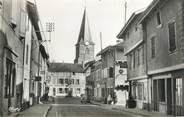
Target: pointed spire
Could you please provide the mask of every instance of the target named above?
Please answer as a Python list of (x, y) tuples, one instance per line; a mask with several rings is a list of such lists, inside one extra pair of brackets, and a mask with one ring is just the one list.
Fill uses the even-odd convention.
[(81, 25), (79, 35), (77, 44), (81, 43), (85, 43), (87, 41), (92, 44), (93, 44), (92, 38), (91, 35), (89, 23), (86, 13), (86, 7), (85, 7), (83, 16)]

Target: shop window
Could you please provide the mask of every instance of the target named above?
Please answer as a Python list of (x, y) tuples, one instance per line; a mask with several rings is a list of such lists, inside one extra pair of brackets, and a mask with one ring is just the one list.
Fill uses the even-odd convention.
[(135, 100), (136, 98), (136, 85), (133, 85), (132, 88), (132, 95)]
[(158, 80), (158, 88), (159, 90), (158, 89), (159, 97), (159, 101), (161, 102), (165, 102), (165, 79), (162, 79)]
[(183, 102), (182, 98), (183, 99), (182, 93), (183, 91), (182, 87), (183, 85), (182, 78), (178, 79), (176, 79), (176, 105), (178, 106), (182, 106)]
[(137, 88), (138, 86), (138, 98), (139, 100), (143, 100), (143, 93), (144, 95), (143, 91), (144, 85), (143, 83), (138, 83)]

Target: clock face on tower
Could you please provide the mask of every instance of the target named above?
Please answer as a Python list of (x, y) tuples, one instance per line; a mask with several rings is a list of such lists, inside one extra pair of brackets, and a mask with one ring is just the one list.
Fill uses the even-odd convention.
[(87, 40), (85, 43), (85, 46), (88, 46), (89, 44), (89, 42)]

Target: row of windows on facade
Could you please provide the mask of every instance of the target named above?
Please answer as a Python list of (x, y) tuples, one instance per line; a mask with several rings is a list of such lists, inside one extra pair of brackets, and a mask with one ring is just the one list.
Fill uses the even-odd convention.
[(78, 79), (61, 79), (63, 78), (59, 79), (56, 81), (58, 82), (54, 81), (54, 84), (63, 84), (61, 85), (66, 84), (74, 84), (79, 85), (80, 84), (80, 80)]
[(139, 47), (138, 48), (137, 50), (132, 52), (130, 55), (130, 64), (129, 68), (132, 69), (137, 67), (135, 66), (139, 66), (143, 64), (144, 64), (144, 46), (143, 45)]
[[(169, 53), (171, 53), (175, 52), (176, 48), (176, 30), (175, 32), (176, 26), (174, 19), (173, 21), (169, 22), (168, 25), (169, 41)], [(136, 66), (136, 62), (137, 60), (137, 64), (138, 66), (144, 63), (144, 46), (140, 48), (139, 48), (135, 51), (134, 51), (130, 54), (130, 58), (131, 62), (130, 69), (133, 68), (137, 67)], [(157, 45), (156, 47), (157, 41), (157, 37), (155, 36), (151, 38), (150, 41), (150, 52), (151, 52), (150, 56), (151, 58), (155, 58), (156, 57), (156, 53), (157, 49), (156, 50)], [(159, 18), (160, 16), (158, 12), (157, 17), (157, 21), (160, 26), (161, 24), (161, 19)]]
[[(168, 25), (168, 33), (169, 39), (168, 37), (169, 45), (168, 44), (169, 47), (169, 53), (171, 53), (175, 52), (176, 48), (176, 24), (174, 20), (173, 20), (169, 22)], [(157, 57), (156, 56), (157, 47), (156, 49), (157, 45), (156, 47), (157, 44), (157, 40), (158, 40), (156, 36), (154, 36), (150, 39), (150, 43), (151, 47), (150, 46), (151, 56), (149, 57), (153, 58)], [(157, 17), (159, 16), (158, 14)], [(162, 21), (157, 21), (160, 22)]]
[(80, 94), (81, 89), (79, 88), (69, 88), (71, 89), (67, 88), (58, 88), (57, 92), (58, 90), (58, 93), (63, 93), (61, 94), (68, 93), (70, 91), (74, 92), (75, 93)]
[(109, 67), (109, 69), (106, 68), (101, 70), (102, 69), (99, 69), (92, 73), (92, 79), (97, 81), (103, 78), (113, 78), (114, 76), (114, 68), (113, 67)]
[(56, 76), (65, 76), (68, 77), (66, 76), (76, 75), (76, 73), (74, 72), (52, 72), (51, 75)]

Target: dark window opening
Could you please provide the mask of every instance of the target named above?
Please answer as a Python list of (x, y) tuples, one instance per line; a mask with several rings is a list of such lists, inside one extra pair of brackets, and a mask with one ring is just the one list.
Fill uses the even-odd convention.
[(157, 12), (156, 17), (157, 15), (157, 25), (161, 25), (161, 19), (160, 12)]
[(154, 58), (156, 55), (156, 45), (155, 38), (154, 36), (151, 40), (151, 58)]
[(175, 32), (176, 34), (175, 27), (175, 22), (172, 22), (168, 24), (169, 32), (169, 51), (172, 52), (176, 50), (176, 37)]

